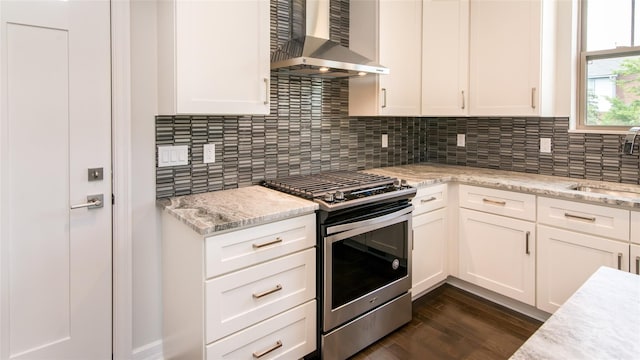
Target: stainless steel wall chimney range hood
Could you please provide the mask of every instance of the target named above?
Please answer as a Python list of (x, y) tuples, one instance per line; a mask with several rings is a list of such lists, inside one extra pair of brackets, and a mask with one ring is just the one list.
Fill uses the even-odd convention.
[(354, 76), (362, 76), (368, 74), (389, 74), (389, 69), (329, 39), (329, 0), (291, 0), (291, 39), (277, 48), (271, 55), (271, 69), (286, 69), (290, 74), (322, 77), (327, 78), (340, 78)]

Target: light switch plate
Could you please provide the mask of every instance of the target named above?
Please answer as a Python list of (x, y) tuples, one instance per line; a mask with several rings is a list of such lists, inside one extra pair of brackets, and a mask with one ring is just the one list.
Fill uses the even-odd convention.
[(457, 134), (457, 146), (460, 147), (465, 147), (466, 142), (466, 138), (465, 134)]
[(540, 152), (543, 153), (551, 153), (551, 138), (540, 138)]
[(158, 146), (158, 167), (163, 167), (183, 165), (188, 165), (188, 145), (179, 145), (177, 146)]
[(382, 148), (388, 148), (388, 134), (382, 134), (381, 140)]
[(206, 163), (214, 163), (215, 161), (215, 144), (204, 144), (203, 147), (203, 162)]

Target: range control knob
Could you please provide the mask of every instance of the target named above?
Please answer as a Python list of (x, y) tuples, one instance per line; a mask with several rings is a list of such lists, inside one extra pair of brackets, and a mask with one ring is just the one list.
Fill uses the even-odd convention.
[(339, 190), (337, 191), (336, 191), (334, 195), (334, 199), (337, 201), (341, 201), (345, 199), (344, 192)]
[(401, 182), (401, 187), (405, 187), (408, 186), (407, 181), (408, 180), (402, 179)]
[(400, 181), (397, 179), (395, 179), (393, 184), (395, 185), (393, 186), (397, 188), (400, 187)]
[(330, 203), (334, 201), (334, 194), (332, 193), (326, 193), (324, 196), (324, 201), (328, 203)]

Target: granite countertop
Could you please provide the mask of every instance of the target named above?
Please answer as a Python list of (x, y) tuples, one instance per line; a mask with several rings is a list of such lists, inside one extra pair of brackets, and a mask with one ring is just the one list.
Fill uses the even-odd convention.
[[(158, 205), (202, 235), (209, 235), (219, 232), (276, 221), (313, 212), (319, 208), (314, 202), (256, 185), (237, 189), (182, 196), (158, 200)], [(411, 185), (419, 188), (440, 183), (455, 182), (548, 196), (606, 204), (635, 209), (640, 209), (640, 197), (625, 197), (573, 190), (578, 185), (640, 193), (640, 186), (606, 182), (487, 169), (452, 165), (426, 163), (364, 170), (365, 172), (404, 179)]]
[(168, 213), (174, 216), (200, 234), (205, 236), (224, 231), (262, 224), (312, 213), (319, 208), (314, 202), (273, 190), (260, 186), (250, 186), (236, 189), (181, 196), (167, 199), (158, 199), (157, 204)]
[(602, 267), (594, 274), (515, 352), (511, 359), (515, 360), (528, 359), (640, 359), (640, 276), (606, 267)]
[(552, 176), (460, 166), (440, 164), (415, 164), (366, 170), (364, 172), (395, 177), (407, 180), (408, 184), (419, 188), (435, 184), (455, 181), (460, 183), (497, 188), (507, 190), (532, 193), (538, 195), (565, 198), (569, 200), (580, 200), (631, 208), (640, 209), (640, 197), (629, 197), (615, 196), (591, 192), (572, 190), (579, 185), (588, 186), (594, 188), (601, 188), (640, 193), (640, 185), (626, 184)]

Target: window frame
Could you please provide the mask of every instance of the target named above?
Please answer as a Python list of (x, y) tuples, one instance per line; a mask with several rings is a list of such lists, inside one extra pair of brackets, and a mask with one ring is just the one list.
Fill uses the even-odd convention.
[(604, 59), (636, 55), (640, 55), (640, 46), (632, 46), (618, 47), (614, 49), (591, 51), (586, 51), (587, 36), (586, 36), (588, 0), (579, 0), (579, 6), (578, 33), (579, 39), (578, 43), (579, 47), (578, 52), (579, 56), (578, 73), (578, 93), (577, 100), (578, 112), (577, 110), (578, 120), (576, 123), (576, 130), (599, 131), (628, 131), (629, 125), (608, 126), (598, 125), (586, 125), (587, 115), (587, 90), (588, 84), (587, 73), (587, 60), (593, 60)]

